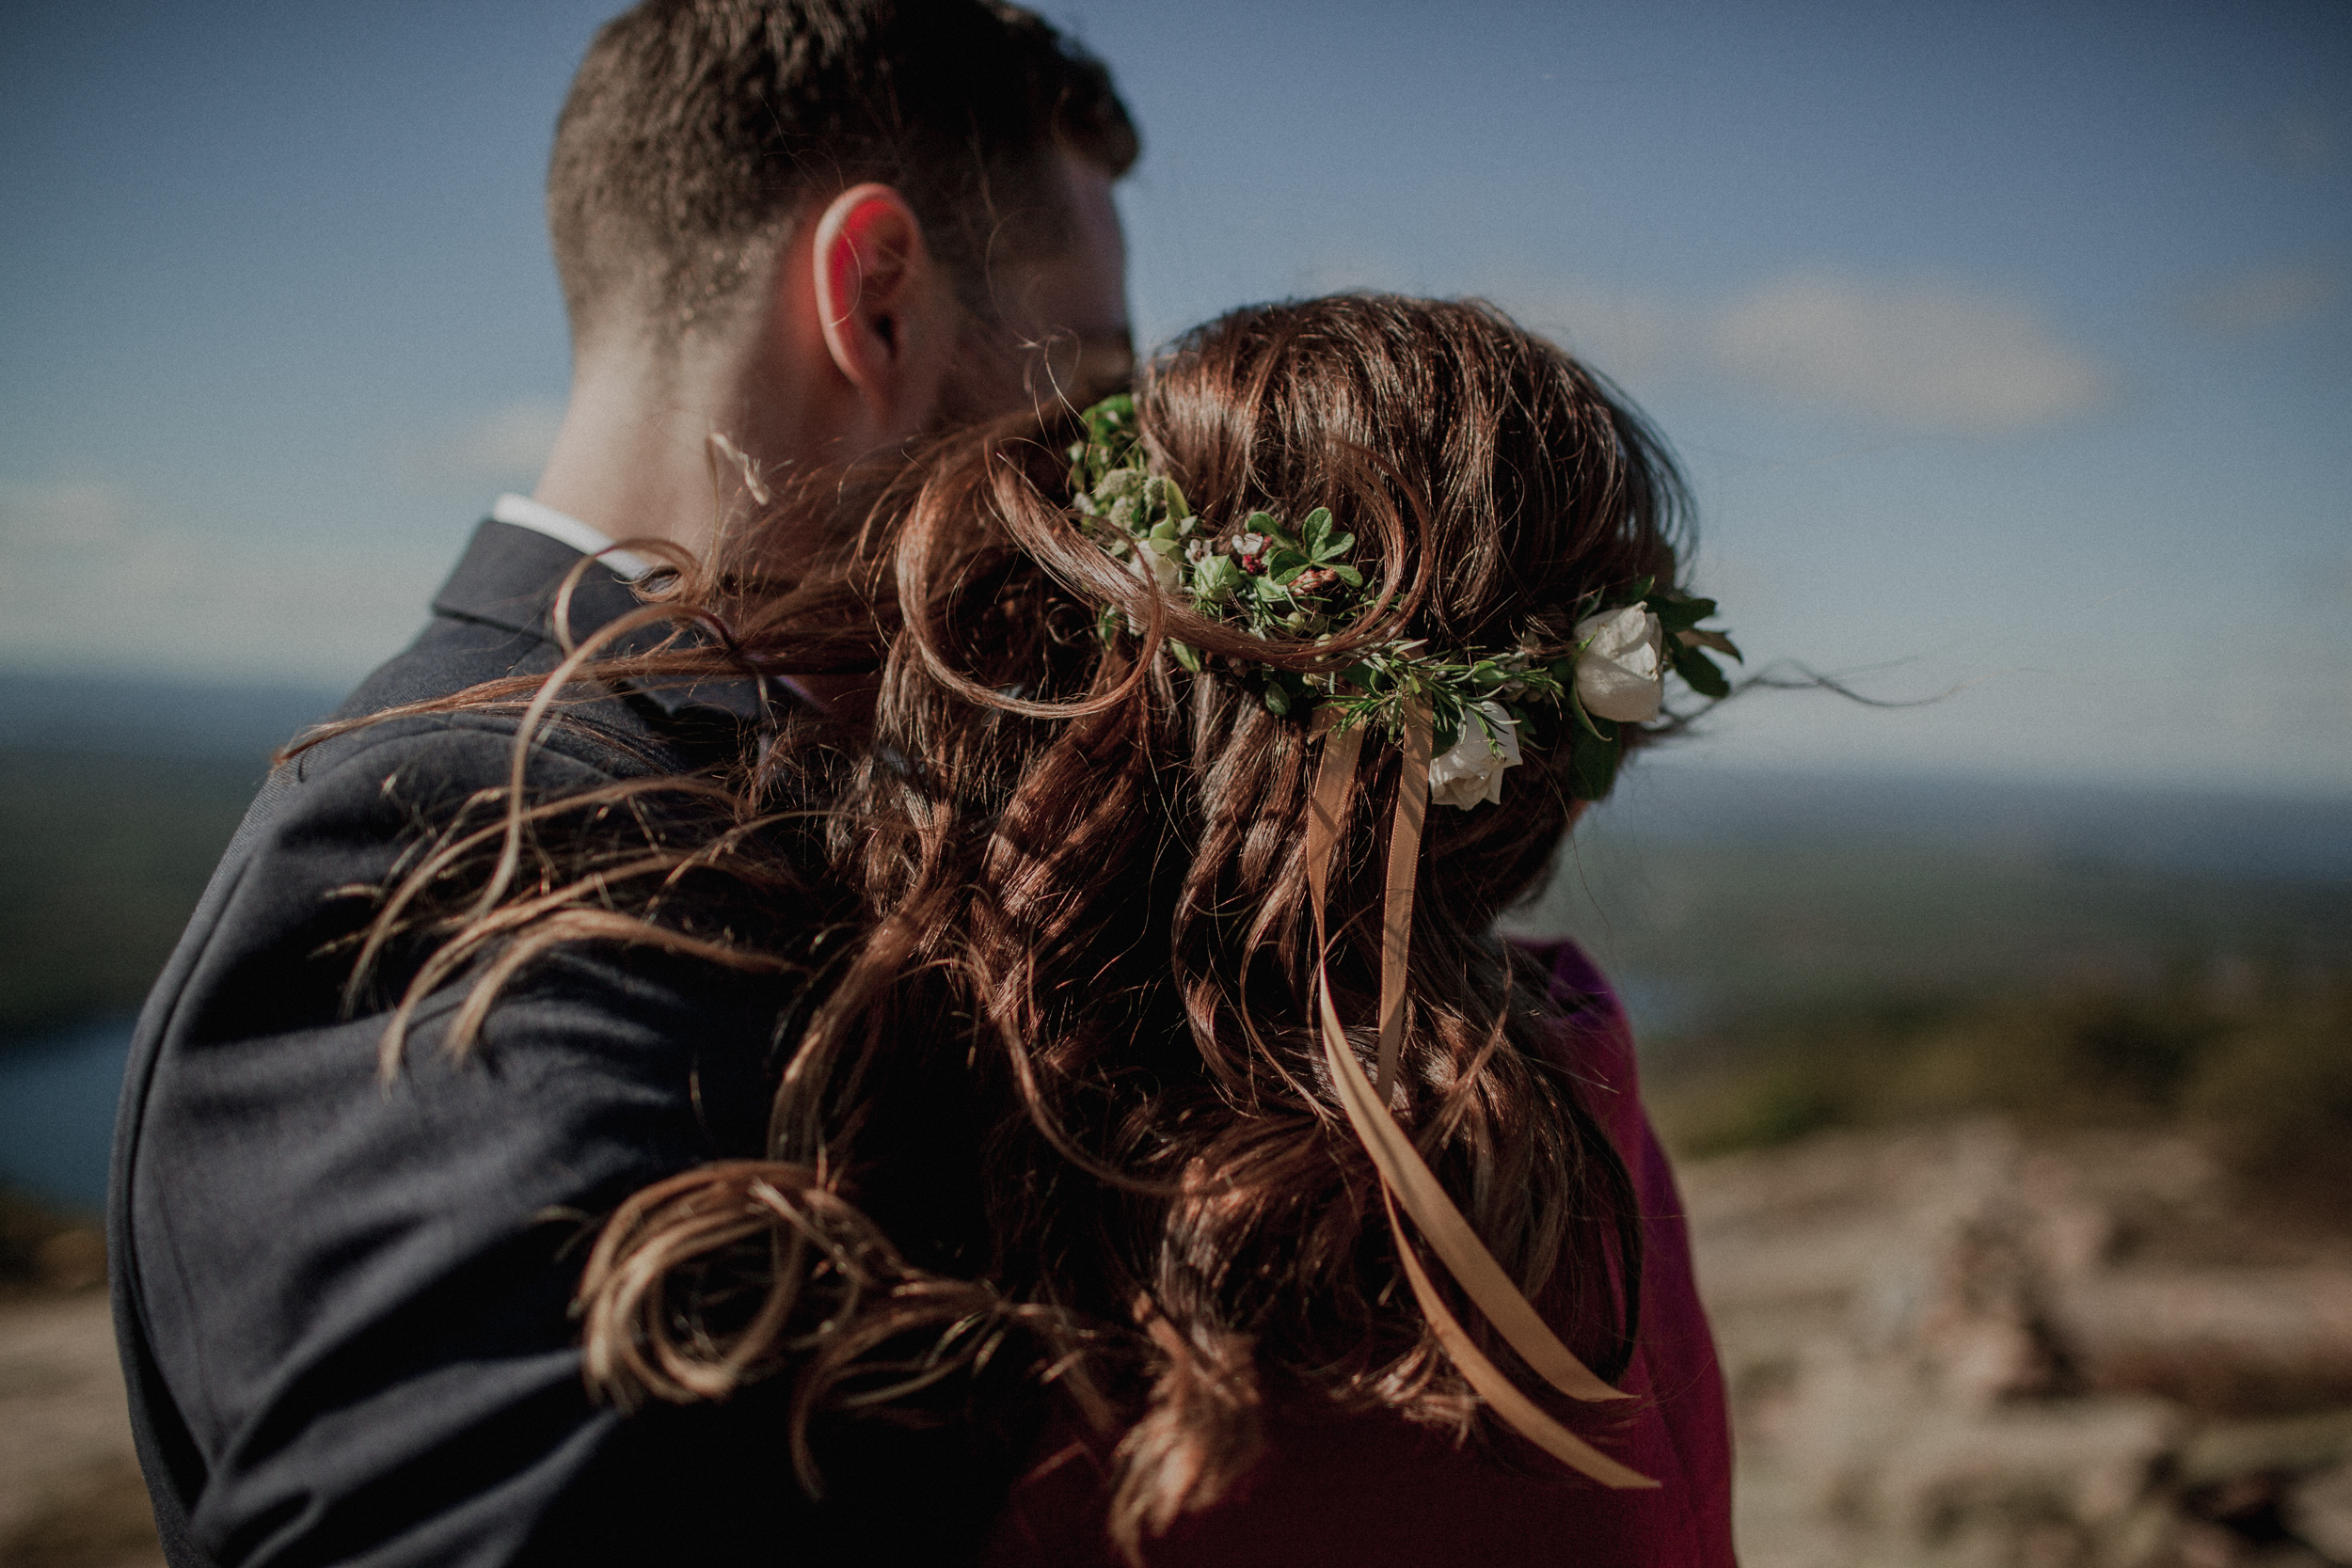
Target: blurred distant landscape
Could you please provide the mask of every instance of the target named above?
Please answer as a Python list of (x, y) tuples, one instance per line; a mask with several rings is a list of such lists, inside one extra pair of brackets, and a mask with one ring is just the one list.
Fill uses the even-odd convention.
[[(2188, 1084), (2203, 1056), (2257, 1020), (2327, 1014), (2352, 977), (2352, 801), (1932, 778), (1723, 770), (1671, 754), (1643, 761), (1575, 836), (1547, 891), (1510, 921), (1514, 930), (1578, 936), (1627, 991), (1657, 1089), (1707, 1085), (1717, 1108), (1671, 1117), (1694, 1147), (1718, 1148), (1904, 1113), (2107, 1097), (2119, 1115), (2144, 1116)], [(271, 751), (335, 705), (337, 691), (289, 686), (241, 688), (0, 673), (0, 802), (17, 830), (0, 843), (0, 1053), (135, 1011), (265, 771)], [(2004, 1034), (2074, 1087), (2056, 1090), (2023, 1064), (1959, 1063), (1952, 1040), (1970, 1032)]]
[[(2108, 1564), (2137, 1568), (2322, 1568), (2352, 1560), (2352, 801), (1906, 777), (1723, 769), (1673, 754), (1631, 769), (1511, 929), (1579, 937), (1620, 984), (1638, 1022), (1651, 1109), (1680, 1161), (1702, 1282), (1722, 1347), (1740, 1444), (1739, 1528), (1745, 1560), (1760, 1568)], [(326, 689), (212, 687), (0, 674), (0, 797), (16, 829), (0, 847), (0, 1468), (26, 1483), (0, 1512), (0, 1564), (156, 1562), (114, 1370), (96, 1229), (111, 1106), (134, 1015), (265, 771), (271, 751), (335, 704)]]
[(271, 750), (334, 705), (340, 694), (294, 688), (218, 688), (0, 673), (0, 809), (16, 827), (0, 847), (0, 1050), (104, 1016), (135, 1011), (264, 774)]
[(2337, 1568), (2352, 1563), (2352, 809), (2342, 801), (1921, 779), (1744, 774), (1664, 764), (1633, 770), (1519, 926), (1578, 935), (1619, 979), (1638, 1018), (1650, 1109), (1677, 1161), (1699, 1275), (1725, 1372), (1736, 1438), (1735, 1531), (1749, 1568)]
[(2271, 1176), (2319, 1191), (2352, 1175), (2344, 1148), (2352, 1127), (2352, 802), (2067, 785), (1718, 772), (1667, 764), (1636, 772), (1578, 837), (1543, 898), (1515, 918), (1522, 929), (1577, 935), (1626, 989), (1640, 1029), (1654, 1111), (1677, 1152), (1695, 1156), (1784, 1142), (1825, 1129), (1912, 1124), (1989, 1111), (2052, 1127), (2195, 1125)]

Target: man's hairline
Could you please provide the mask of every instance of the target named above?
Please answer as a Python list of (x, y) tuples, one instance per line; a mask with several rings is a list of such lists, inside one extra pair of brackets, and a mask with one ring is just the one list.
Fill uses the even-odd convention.
[[(587, 327), (576, 317), (567, 317), (575, 366), (607, 355), (616, 344), (645, 351), (658, 361), (676, 361), (696, 346), (724, 343), (738, 332), (742, 316), (755, 308), (758, 295), (772, 285), (776, 261), (806, 221), (812, 221), (843, 194), (862, 183), (881, 183), (897, 192), (897, 184), (844, 176), (809, 188), (769, 221), (753, 230), (740, 244), (747, 263), (742, 283), (726, 294), (703, 301), (692, 319), (672, 331), (662, 331), (660, 318), (669, 310), (650, 285), (615, 293), (612, 299), (629, 320)], [(1073, 137), (1056, 134), (1045, 144), (1049, 154), (1104, 175), (1114, 185), (1132, 171), (1090, 151)], [(993, 235), (978, 260), (984, 276), (997, 263), (1019, 265), (1049, 253), (1051, 247), (997, 251)], [(1075, 205), (1065, 198), (1059, 203), (1069, 215)], [(1001, 315), (983, 325), (1003, 326)], [(953, 291), (961, 306), (962, 290)]]

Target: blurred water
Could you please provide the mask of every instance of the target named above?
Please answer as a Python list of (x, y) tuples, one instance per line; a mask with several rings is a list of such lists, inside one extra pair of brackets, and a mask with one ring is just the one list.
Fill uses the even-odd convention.
[(60, 1206), (95, 1214), (103, 1209), (115, 1107), (135, 1021), (130, 1016), (94, 1021), (56, 1035), (0, 1048), (0, 1181)]
[(270, 752), (294, 734), (336, 708), (341, 695), (329, 689), (278, 685), (204, 685), (169, 679), (0, 669), (0, 736), (11, 747), (60, 747), (79, 752), (144, 756), (239, 758), (254, 762), (257, 783)]
[(1928, 849), (2077, 869), (2122, 868), (2336, 885), (2352, 884), (2352, 795), (2283, 796), (2117, 784), (1926, 775), (1808, 772), (1711, 766), (1669, 756), (1633, 766), (1580, 835), (1636, 842), (1734, 845), (1745, 848)]

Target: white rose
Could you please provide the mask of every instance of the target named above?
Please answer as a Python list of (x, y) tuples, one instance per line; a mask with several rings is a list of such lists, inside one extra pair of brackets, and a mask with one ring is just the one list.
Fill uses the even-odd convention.
[(1464, 724), (1455, 745), (1430, 764), (1429, 791), (1434, 801), (1468, 810), (1483, 801), (1501, 802), (1503, 772), (1522, 761), (1514, 721), (1500, 705), (1486, 701), (1466, 711)]
[(1637, 722), (1654, 718), (1661, 706), (1664, 682), (1663, 634), (1659, 618), (1637, 604), (1589, 617), (1576, 626), (1574, 635), (1581, 646), (1575, 672), (1577, 694), (1586, 713), (1614, 721)]

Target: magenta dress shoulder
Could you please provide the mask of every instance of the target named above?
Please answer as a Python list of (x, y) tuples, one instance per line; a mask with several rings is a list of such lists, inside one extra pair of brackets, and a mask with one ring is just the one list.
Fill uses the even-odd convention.
[[(1392, 1417), (1344, 1418), (1280, 1412), (1269, 1419), (1267, 1453), (1232, 1495), (1146, 1544), (1149, 1568), (1382, 1568), (1446, 1562), (1575, 1564), (1579, 1568), (1726, 1568), (1735, 1561), (1730, 1531), (1731, 1449), (1724, 1392), (1710, 1331), (1697, 1295), (1679, 1196), (1640, 1100), (1630, 1028), (1613, 990), (1580, 948), (1566, 942), (1529, 948), (1550, 963), (1554, 998), (1566, 1017), (1558, 1037), (1596, 1112), (1630, 1168), (1648, 1224), (1638, 1351), (1619, 1386), (1634, 1398), (1623, 1405), (1595, 1406), (1579, 1430), (1661, 1484), (1656, 1490), (1613, 1492), (1530, 1453), (1530, 1463), (1510, 1469)], [(986, 1560), (993, 1567), (1121, 1568), (1105, 1534), (1104, 1469), (1093, 1451), (1062, 1430), (1041, 1443), (1038, 1466), (1017, 1484), (995, 1526)]]

